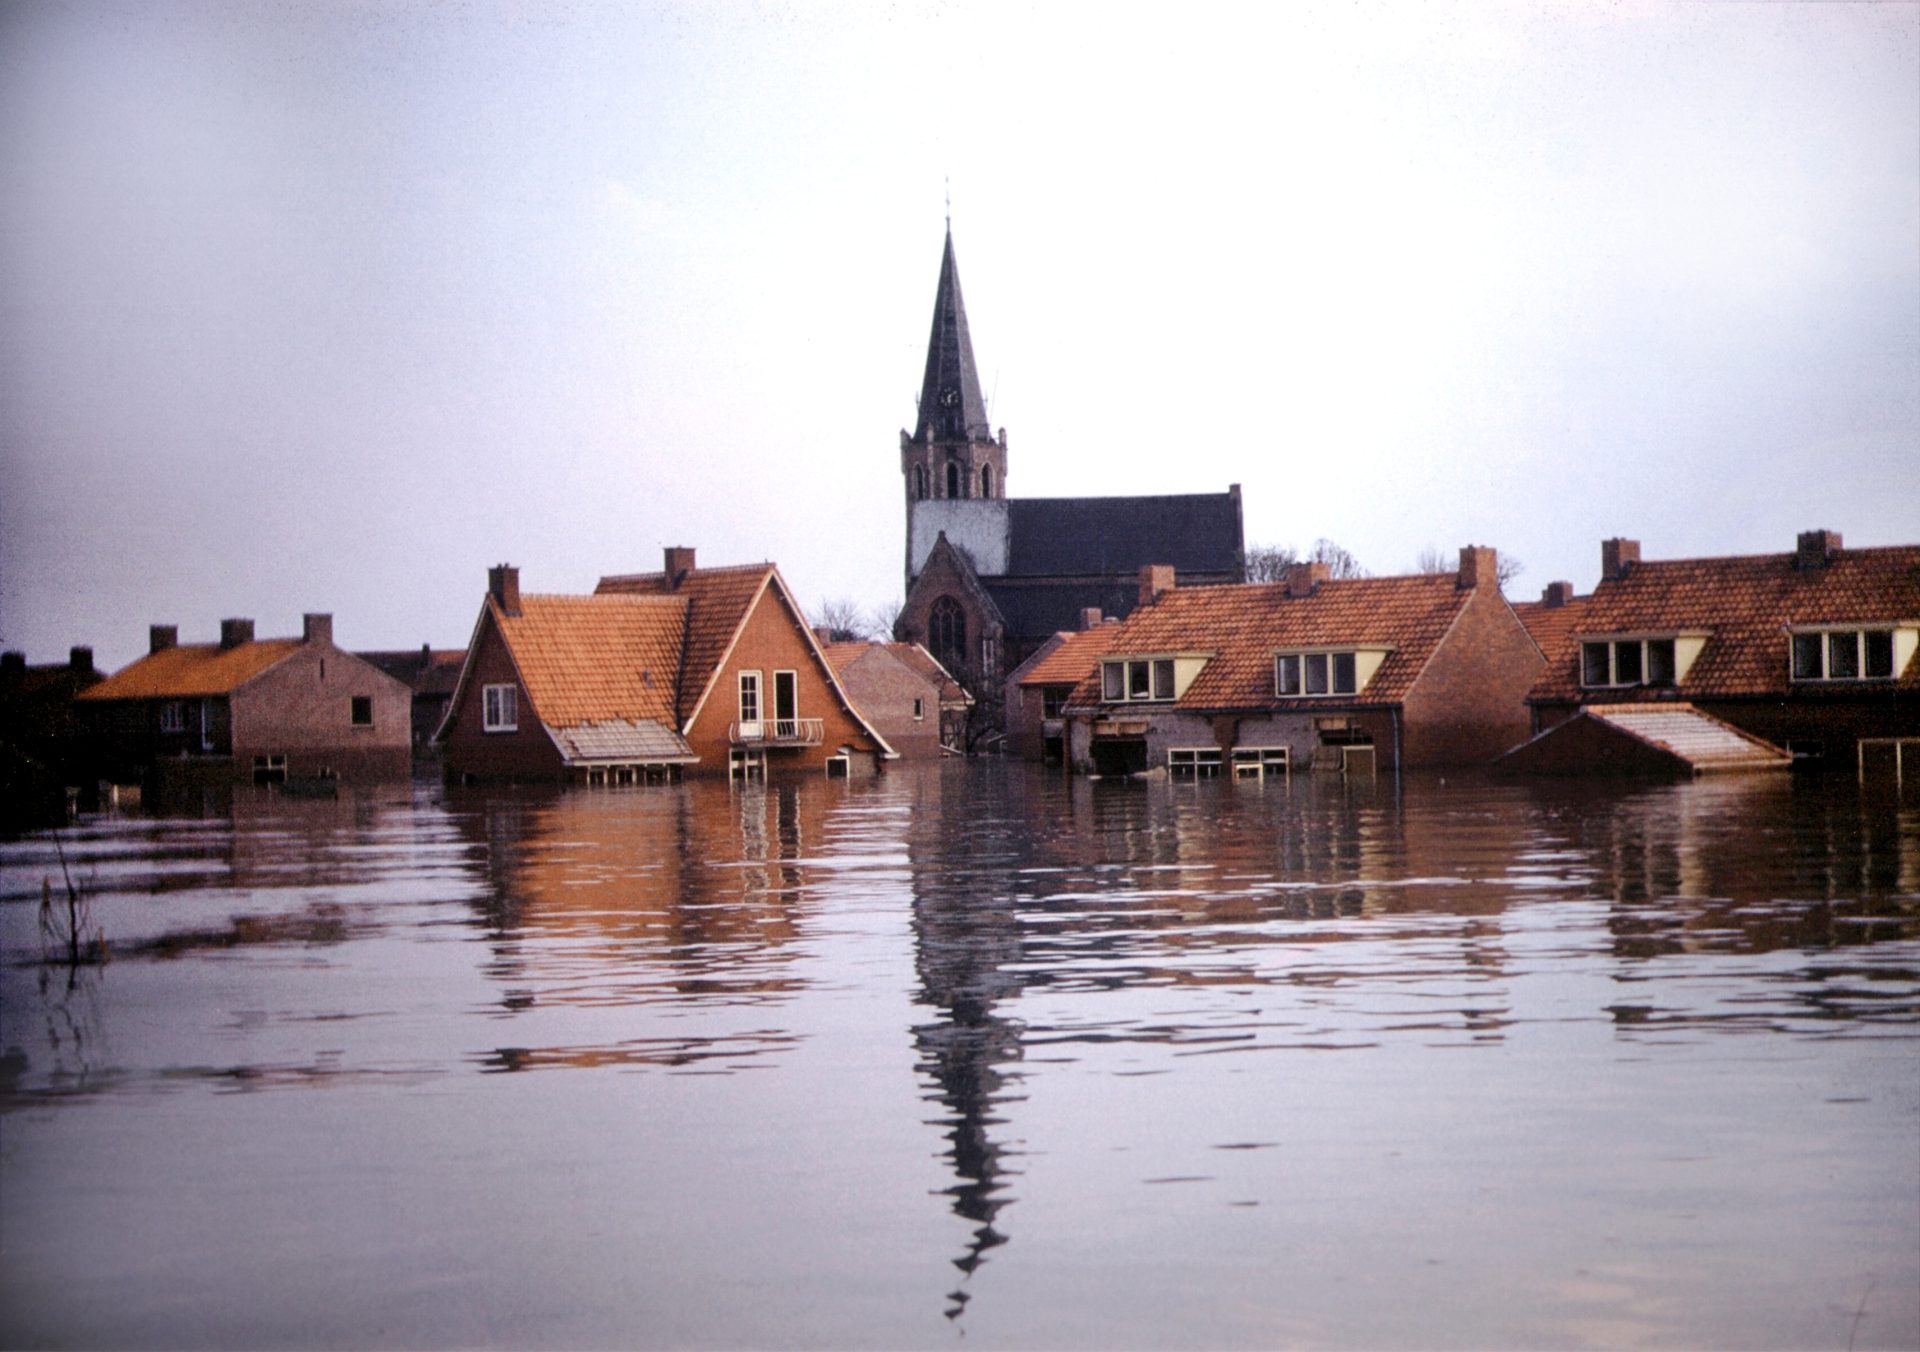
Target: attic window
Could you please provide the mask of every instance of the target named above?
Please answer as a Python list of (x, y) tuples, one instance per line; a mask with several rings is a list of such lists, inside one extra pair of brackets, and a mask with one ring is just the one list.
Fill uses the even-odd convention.
[(1844, 629), (1793, 633), (1791, 637), (1792, 678), (1796, 681), (1844, 681), (1893, 679), (1896, 671), (1895, 649), (1897, 636), (1892, 629)]
[(483, 687), (483, 732), (509, 732), (517, 730), (517, 687), (511, 683), (487, 685)]
[(1356, 694), (1360, 684), (1358, 654), (1354, 651), (1279, 653), (1275, 657), (1276, 693), (1282, 697), (1345, 695)]
[(1170, 658), (1117, 660), (1103, 663), (1103, 699), (1110, 702), (1171, 701), (1174, 697), (1174, 661)]

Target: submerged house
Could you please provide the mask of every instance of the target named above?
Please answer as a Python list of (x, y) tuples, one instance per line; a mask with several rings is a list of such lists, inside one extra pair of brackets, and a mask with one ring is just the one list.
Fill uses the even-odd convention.
[(699, 569), (692, 549), (669, 548), (663, 572), (603, 577), (593, 595), (522, 595), (517, 568), (494, 567), (445, 722), (436, 735), (448, 778), (622, 784), (708, 773), (750, 778), (793, 771), (842, 775), (870, 774), (895, 754), (842, 688), (785, 582), (772, 564)]
[(1074, 689), (1095, 671), (1119, 630), (1119, 621), (1104, 619), (1099, 608), (1084, 609), (1080, 630), (1058, 632), (1007, 677), (1004, 700), (1008, 752), (1023, 759), (1059, 763), (1066, 759), (1064, 710)]
[(904, 759), (929, 759), (964, 749), (967, 716), (974, 700), (930, 654), (918, 644), (874, 641), (850, 641), (825, 644), (824, 653), (843, 687), (862, 713)]
[(104, 776), (117, 782), (278, 784), (308, 780), (367, 782), (406, 777), (410, 773), (411, 692), (406, 685), (333, 643), (331, 614), (308, 613), (299, 638), (255, 639), (252, 619), (224, 619), (218, 644), (181, 644), (176, 625), (151, 625), (149, 654), (77, 696), (94, 717)]
[(73, 646), (65, 663), (29, 665), (23, 652), (9, 651), (0, 656), (0, 831), (35, 825), (62, 824), (69, 815), (68, 790), (75, 790), (74, 804), (90, 808), (97, 784), (92, 729), (77, 702), (77, 696), (105, 678), (95, 667), (91, 647)]
[(1525, 695), (1544, 667), (1540, 652), (1499, 590), (1495, 549), (1468, 546), (1455, 573), (1335, 580), (1321, 564), (1295, 564), (1284, 582), (1181, 588), (1168, 568), (1142, 570), (1140, 604), (1115, 630), (1095, 670), (1079, 683), (1062, 707), (1067, 755), (1073, 769), (1121, 775), (1163, 767), (1176, 777), (1262, 774), (1309, 765), (1334, 770), (1484, 764), (1527, 735)]
[(1602, 543), (1602, 575), (1591, 596), (1576, 600), (1572, 621), (1549, 629), (1529, 618), (1549, 664), (1527, 696), (1535, 733), (1555, 733), (1515, 753), (1515, 766), (1573, 772), (1600, 765), (1589, 749), (1596, 734), (1590, 726), (1598, 710), (1688, 709), (1804, 759), (1854, 762), (1862, 746), (1920, 737), (1920, 545), (1847, 549), (1836, 531), (1817, 530), (1800, 533), (1794, 551), (1767, 555), (1644, 561), (1638, 541), (1613, 538)]

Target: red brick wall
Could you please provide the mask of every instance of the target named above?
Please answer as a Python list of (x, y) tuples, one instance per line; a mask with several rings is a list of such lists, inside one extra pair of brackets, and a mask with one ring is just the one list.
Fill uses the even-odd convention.
[(1525, 740), (1531, 733), (1531, 716), (1524, 697), (1544, 669), (1544, 660), (1517, 617), (1495, 588), (1483, 585), (1474, 588), (1468, 602), (1410, 690), (1403, 707), (1404, 764), (1410, 767), (1485, 763)]
[[(904, 760), (936, 759), (940, 754), (940, 719), (939, 688), (883, 648), (875, 647), (846, 666), (838, 676), (860, 711)], [(914, 700), (921, 701), (922, 717), (914, 719)]]
[(727, 774), (731, 748), (730, 727), (738, 718), (739, 672), (752, 669), (762, 673), (762, 719), (774, 717), (774, 671), (787, 669), (797, 673), (797, 718), (824, 720), (822, 745), (795, 749), (767, 749), (768, 773), (787, 771), (824, 772), (825, 760), (845, 744), (853, 748), (852, 773), (872, 773), (878, 748), (863, 727), (841, 705), (808, 638), (804, 619), (786, 606), (774, 585), (767, 588), (748, 617), (740, 636), (696, 716), (686, 739), (700, 763), (687, 769), (686, 774)]
[[(311, 642), (234, 692), (230, 701), (233, 772), (236, 779), (251, 780), (254, 755), (284, 754), (288, 776), (299, 779), (330, 773), (345, 782), (408, 776), (411, 765), (411, 691), (405, 684), (331, 643)], [(358, 695), (372, 700), (372, 725), (358, 727), (352, 723), (352, 699)]]
[[(511, 661), (490, 615), (482, 622), (471, 663), (443, 752), (445, 772), (451, 777), (470, 777), (486, 779), (558, 779), (565, 773), (562, 759), (534, 712), (524, 689), (520, 687)], [(518, 693), (518, 729), (513, 732), (484, 732), (483, 686), (513, 683)]]

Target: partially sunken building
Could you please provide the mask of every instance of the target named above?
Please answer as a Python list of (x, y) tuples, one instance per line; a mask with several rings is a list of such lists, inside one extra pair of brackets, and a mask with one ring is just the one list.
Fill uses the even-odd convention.
[(894, 630), (898, 640), (922, 643), (975, 694), (998, 689), (1002, 677), (1059, 632), (1078, 628), (1087, 609), (1122, 617), (1135, 605), (1142, 565), (1172, 565), (1184, 586), (1238, 582), (1242, 575), (1242, 510), (1238, 485), (1216, 494), (1008, 498), (1009, 456), (1005, 430), (990, 428), (967, 323), (950, 228), (945, 239), (916, 423), (900, 437), (906, 502), (906, 599)]

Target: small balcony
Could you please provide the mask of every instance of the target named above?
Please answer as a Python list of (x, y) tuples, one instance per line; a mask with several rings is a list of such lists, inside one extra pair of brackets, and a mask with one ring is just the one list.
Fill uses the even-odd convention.
[(769, 719), (754, 721), (735, 721), (730, 724), (729, 733), (730, 742), (737, 747), (809, 747), (821, 745), (824, 738), (824, 719)]

